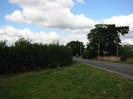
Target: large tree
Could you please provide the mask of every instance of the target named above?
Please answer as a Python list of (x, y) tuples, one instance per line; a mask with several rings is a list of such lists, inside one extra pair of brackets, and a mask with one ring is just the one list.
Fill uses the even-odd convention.
[(100, 55), (98, 56), (109, 55), (107, 56), (114, 55), (118, 55), (118, 49), (120, 45), (121, 40), (120, 39), (120, 35), (124, 35), (123, 36), (128, 33), (129, 29), (129, 27), (127, 26), (115, 26), (115, 24), (99, 24), (95, 25), (95, 28), (91, 30), (90, 31), (88, 35), (89, 42), (88, 46), (90, 50), (94, 53), (94, 56)]
[(84, 46), (83, 42), (81, 42), (77, 40), (78, 41), (72, 41), (68, 43), (67, 44), (67, 45), (72, 51), (73, 56), (78, 56), (82, 55), (82, 54), (84, 50)]

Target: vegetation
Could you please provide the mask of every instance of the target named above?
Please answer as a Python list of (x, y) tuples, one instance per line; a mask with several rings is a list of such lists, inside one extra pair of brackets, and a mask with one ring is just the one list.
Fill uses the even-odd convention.
[(82, 54), (84, 51), (84, 46), (83, 42), (77, 41), (72, 41), (68, 43), (67, 44), (67, 45), (72, 51), (73, 56), (78, 56), (82, 55)]
[(122, 56), (131, 57), (133, 57), (133, 45), (125, 44), (126, 45), (122, 45), (121, 48), (120, 52)]
[(87, 56), (86, 54), (90, 52), (90, 54), (88, 55), (92, 55), (94, 56), (90, 56), (92, 58), (98, 56), (96, 55), (102, 56), (106, 55), (108, 56), (113, 55), (117, 55), (118, 53), (117, 54), (118, 49), (120, 46), (120, 41), (121, 43), (120, 36), (120, 35), (124, 35), (128, 33), (129, 29), (129, 27), (127, 26), (117, 27), (113, 24), (99, 24), (95, 25), (95, 28), (90, 31), (88, 35), (89, 43), (87, 47), (86, 52), (85, 51), (84, 55)]
[(98, 55), (91, 49), (91, 48), (89, 43), (88, 43), (86, 48), (85, 49), (83, 53), (83, 58), (88, 59), (92, 59)]
[(118, 61), (120, 62), (115, 62), (118, 63), (125, 64), (129, 64), (133, 65), (133, 61)]
[(79, 64), (75, 64), (68, 67), (65, 67), (47, 70), (37, 71), (21, 74), (10, 77), (0, 79), (0, 99), (45, 99), (69, 99), (67, 98), (74, 99), (132, 99), (133, 95), (133, 80), (128, 79), (115, 74), (110, 73), (102, 70), (91, 67), (87, 65)]
[(41, 69), (52, 68), (58, 67), (66, 65), (71, 64), (72, 60), (72, 54), (70, 49), (64, 46), (56, 45), (46, 45), (35, 43), (29, 43), (31, 42), (22, 38), (20, 40), (16, 42), (14, 46), (6, 46), (6, 44), (5, 42), (1, 42), (0, 45), (0, 74), (10, 73), (14, 73), (26, 71), (33, 70)]

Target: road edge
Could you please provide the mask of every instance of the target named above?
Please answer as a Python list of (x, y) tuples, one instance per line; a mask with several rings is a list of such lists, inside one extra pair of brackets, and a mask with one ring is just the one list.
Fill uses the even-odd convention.
[(115, 71), (105, 68), (97, 66), (98, 65), (84, 63), (80, 61), (75, 60), (78, 62), (83, 64), (88, 65), (92, 67), (100, 69), (113, 73), (117, 74), (121, 76), (123, 76), (129, 79), (133, 80), (133, 77), (125, 74), (123, 73), (122, 73)]

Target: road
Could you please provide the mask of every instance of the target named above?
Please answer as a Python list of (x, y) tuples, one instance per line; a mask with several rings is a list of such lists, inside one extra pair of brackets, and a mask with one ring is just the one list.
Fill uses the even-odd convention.
[(78, 58), (74, 58), (74, 60), (79, 61), (81, 63), (82, 63), (94, 66), (95, 67), (99, 68), (112, 72), (114, 72), (127, 77), (133, 79), (133, 65), (123, 64), (119, 63), (107, 62), (103, 61), (91, 60), (82, 59)]

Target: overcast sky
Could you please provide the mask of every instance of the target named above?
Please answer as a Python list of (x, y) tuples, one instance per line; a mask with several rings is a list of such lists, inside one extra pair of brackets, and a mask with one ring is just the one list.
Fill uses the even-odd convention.
[(76, 40), (83, 41), (84, 43), (88, 42), (87, 38), (87, 34), (89, 30), (93, 28), (95, 24), (104, 23), (115, 24), (118, 26), (123, 26), (127, 25), (131, 27), (130, 28), (129, 34), (124, 37), (121, 38), (124, 43), (128, 43), (133, 44), (133, 0), (0, 0), (0, 40), (5, 40), (10, 44), (17, 40), (20, 36), (25, 38), (28, 39), (32, 40), (32, 42), (37, 42), (50, 43), (54, 41), (59, 40), (61, 44), (65, 44), (68, 42), (72, 40)]

